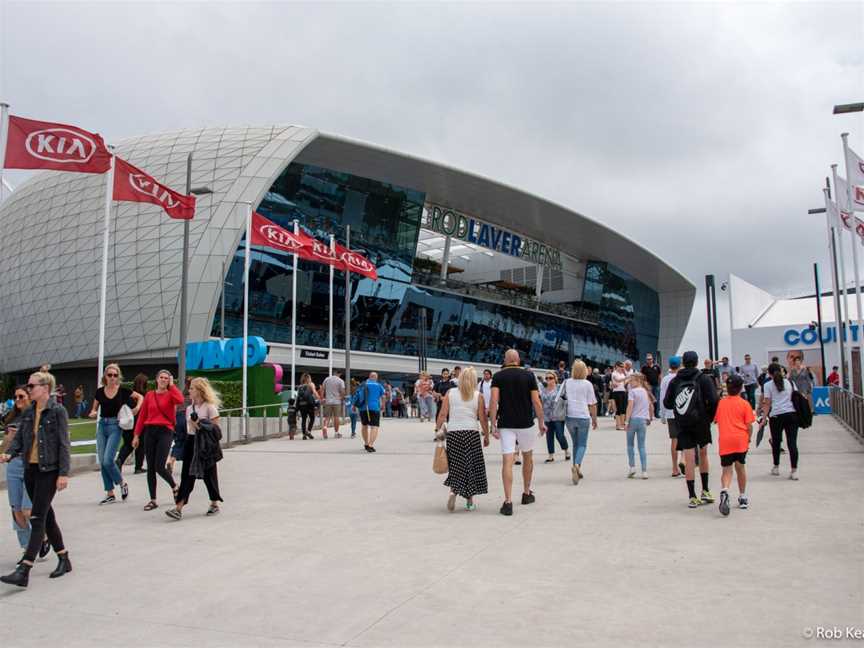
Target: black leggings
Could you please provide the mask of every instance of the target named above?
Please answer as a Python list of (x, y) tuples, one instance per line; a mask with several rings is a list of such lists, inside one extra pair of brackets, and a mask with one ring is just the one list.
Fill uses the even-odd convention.
[(172, 434), (170, 428), (158, 426), (147, 426), (146, 431), (147, 435), (146, 442), (147, 482), (151, 501), (156, 499), (156, 474), (158, 473), (173, 489), (176, 485), (171, 472), (167, 469), (166, 464), (169, 455), (172, 442)]
[(59, 552), (65, 550), (62, 534), (56, 520), (52, 505), (52, 500), (56, 493), (56, 484), (59, 471), (41, 472), (37, 464), (27, 464), (24, 476), (25, 487), (32, 502), (31, 515), (30, 519), (31, 531), (30, 539), (23, 558), (31, 563), (35, 560), (46, 534), (55, 552)]
[(143, 433), (139, 439), (139, 444), (138, 448), (132, 448), (132, 442), (134, 435), (134, 430), (123, 430), (122, 433), (123, 444), (118, 454), (116, 462), (121, 471), (124, 464), (128, 457), (134, 452), (135, 456), (134, 461), (134, 468), (136, 472), (142, 470), (145, 455), (146, 439), (146, 433)]
[[(194, 454), (196, 435), (188, 435), (184, 447), (182, 460), (181, 479), (177, 497), (176, 498), (176, 503), (187, 504), (189, 496), (194, 488), (197, 478), (189, 473)], [(218, 501), (223, 501), (220, 495), (218, 485), (218, 476), (216, 464), (207, 469), (203, 478), (211, 502)]]
[(301, 420), (301, 430), (303, 435), (307, 435), (307, 417), (308, 419), (308, 432), (311, 433), (315, 418), (315, 407), (307, 407), (301, 406), (299, 409)]
[(789, 454), (791, 469), (797, 469), (798, 460), (799, 454), (797, 446), (798, 422), (798, 414), (791, 412), (769, 417), (773, 462), (775, 467), (780, 465), (780, 451), (782, 440), (784, 430), (785, 431)]

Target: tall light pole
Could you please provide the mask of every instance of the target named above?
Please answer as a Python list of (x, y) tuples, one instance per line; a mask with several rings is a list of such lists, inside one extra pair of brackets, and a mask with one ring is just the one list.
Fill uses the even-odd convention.
[[(178, 354), (178, 386), (182, 391), (185, 387), (186, 368), (187, 324), (188, 265), (190, 221), (184, 219), (183, 242), (181, 285), (180, 328), (180, 340)], [(200, 187), (193, 190), (191, 186), (191, 178), (193, 153), (190, 151), (187, 157), (186, 195), (205, 195), (214, 193), (209, 187)]]

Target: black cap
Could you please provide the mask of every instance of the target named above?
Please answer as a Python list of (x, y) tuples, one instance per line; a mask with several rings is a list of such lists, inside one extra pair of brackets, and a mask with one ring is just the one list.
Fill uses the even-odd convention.
[(743, 385), (743, 380), (738, 374), (733, 374), (727, 378), (726, 383), (727, 388), (729, 388), (739, 393)]
[(698, 363), (698, 354), (694, 351), (688, 351), (683, 354), (682, 358), (682, 362), (685, 367), (695, 367)]

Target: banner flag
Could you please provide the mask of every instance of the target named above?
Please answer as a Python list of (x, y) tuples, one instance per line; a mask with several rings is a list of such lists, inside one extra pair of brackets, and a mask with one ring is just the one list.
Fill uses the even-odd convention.
[(856, 186), (864, 187), (864, 161), (848, 146), (846, 147), (847, 165), (847, 171), (850, 181), (853, 186), (853, 191)]
[(252, 216), (251, 239), (251, 244), (275, 249), (286, 253), (295, 254), (302, 259), (317, 261), (312, 252), (314, 239), (300, 231), (296, 236), (293, 231), (280, 226), (266, 218), (258, 212), (254, 212)]
[(101, 174), (109, 171), (111, 154), (100, 136), (70, 125), (32, 120), (10, 115), (8, 122), (4, 168), (9, 169), (42, 169)]
[(837, 204), (841, 211), (850, 212), (855, 211), (860, 212), (864, 212), (864, 187), (852, 186), (852, 207), (849, 206), (849, 200), (848, 185), (846, 180), (839, 175), (836, 177), (835, 188), (837, 196)]
[(356, 273), (360, 274), (375, 281), (378, 279), (376, 267), (365, 257), (339, 244), (336, 244), (336, 253), (350, 271)]
[(185, 195), (173, 190), (157, 181), (152, 177), (121, 158), (117, 157), (115, 163), (113, 190), (113, 199), (119, 201), (151, 203), (160, 206), (171, 218), (185, 220), (193, 219), (195, 213), (196, 197)]

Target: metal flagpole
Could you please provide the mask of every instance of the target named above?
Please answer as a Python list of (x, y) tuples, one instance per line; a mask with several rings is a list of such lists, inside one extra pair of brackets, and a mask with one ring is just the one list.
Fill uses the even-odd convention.
[(836, 345), (841, 387), (845, 386), (844, 347), (842, 338), (843, 322), (839, 289), (836, 244), (834, 233), (836, 223), (832, 222), (832, 211), (830, 205), (830, 191), (827, 187), (823, 191), (826, 208), (826, 223), (828, 231), (829, 244), (828, 248), (831, 264), (831, 270), (834, 293), (835, 327), (835, 341)]
[[(297, 308), (297, 283), (298, 261), (298, 255), (295, 251), (293, 260), (292, 283), (292, 317), (291, 321), (292, 325), (291, 332), (291, 393), (296, 403), (296, 330)], [(295, 218), (294, 222), (294, 235), (299, 237), (299, 223)]]
[(3, 189), (6, 184), (3, 177), (4, 173), (6, 146), (8, 130), (9, 104), (0, 101), (0, 203), (3, 199)]
[[(350, 294), (350, 268), (346, 263), (345, 278), (345, 383), (350, 394), (351, 384), (351, 363), (350, 350), (351, 348), (350, 335), (351, 303)], [(345, 245), (346, 249), (350, 250), (350, 225), (346, 225), (345, 232)]]
[(242, 427), (242, 437), (245, 441), (247, 437), (246, 421), (247, 417), (248, 366), (248, 326), (249, 304), (249, 289), (251, 258), (251, 253), (250, 249), (251, 243), (253, 206), (251, 202), (247, 203), (246, 226), (244, 260), (244, 288), (243, 335), (242, 372)]
[[(182, 260), (181, 283), (179, 347), (178, 360), (178, 385), (181, 391), (185, 389), (186, 369), (186, 354), (188, 331), (187, 326), (188, 278), (190, 221), (186, 218), (183, 222), (183, 243)], [(191, 195), (191, 178), (193, 154), (190, 150), (187, 157), (186, 182), (186, 195)]]
[(827, 373), (825, 364), (825, 355), (823, 335), (822, 331), (823, 325), (821, 303), (821, 289), (817, 262), (813, 264), (815, 290), (816, 292), (817, 320), (817, 331), (819, 336), (820, 352), (820, 357), (822, 369), (821, 376), (822, 385), (827, 384)]
[[(861, 285), (858, 261), (859, 236), (857, 230), (857, 222), (852, 197), (851, 171), (849, 167), (848, 144), (848, 133), (842, 133), (841, 137), (843, 144), (847, 176), (846, 184), (847, 194), (847, 204), (852, 217), (852, 228), (849, 233), (853, 252), (853, 267), (855, 275), (857, 318), (857, 340), (859, 347), (859, 383), (864, 377), (864, 339), (864, 318), (862, 318), (862, 306)], [(836, 165), (833, 165), (834, 172), (836, 177)], [(835, 178), (835, 188), (837, 187)]]
[[(333, 298), (334, 276), (334, 267), (331, 263), (329, 270), (329, 331), (328, 376), (333, 376)], [(331, 255), (335, 255), (335, 237), (331, 233), (330, 238), (330, 245)]]
[[(846, 277), (845, 260), (845, 256), (843, 248), (843, 237), (841, 231), (837, 238), (838, 260), (840, 273), (843, 316), (843, 326), (838, 329), (838, 334), (842, 334), (844, 338), (845, 360), (848, 364), (847, 369), (849, 381), (848, 388), (850, 391), (854, 391), (854, 385), (852, 381), (853, 370), (851, 350), (851, 319), (848, 298), (848, 285)], [(839, 214), (840, 203), (835, 201)], [(836, 179), (834, 186), (836, 194)]]
[(105, 208), (103, 238), (100, 295), (99, 334), (98, 344), (97, 385), (101, 382), (103, 373), (105, 350), (107, 282), (110, 220), (113, 197), (113, 183), (115, 163), (115, 157), (112, 150), (109, 169), (106, 176)]

